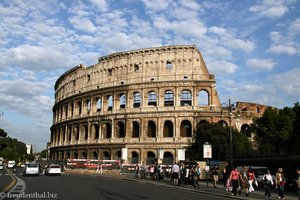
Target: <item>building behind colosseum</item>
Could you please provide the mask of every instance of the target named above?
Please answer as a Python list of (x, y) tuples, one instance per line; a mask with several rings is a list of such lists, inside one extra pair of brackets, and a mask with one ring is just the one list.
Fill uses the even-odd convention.
[(220, 102), (216, 88), (215, 76), (209, 73), (202, 56), (196, 46), (188, 45), (184, 46), (170, 46), (142, 49), (124, 52), (120, 52), (99, 58), (97, 63), (91, 66), (78, 65), (61, 75), (55, 83), (55, 104), (53, 108), (53, 124), (51, 128), (50, 155), (51, 159), (98, 159), (102, 160), (121, 159), (122, 149), (127, 149), (127, 156), (124, 162), (129, 163), (151, 162), (159, 158), (164, 162), (171, 162), (178, 161), (178, 157), (191, 142), (196, 127), (206, 122), (213, 123), (221, 123), (232, 126), (240, 130), (247, 130), (254, 116), (260, 116), (266, 107), (251, 103), (238, 102), (233, 108), (230, 116), (228, 106)]

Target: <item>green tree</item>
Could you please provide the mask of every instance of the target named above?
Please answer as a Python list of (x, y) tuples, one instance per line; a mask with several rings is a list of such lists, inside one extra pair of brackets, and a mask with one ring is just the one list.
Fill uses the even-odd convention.
[(295, 113), (292, 108), (286, 107), (280, 110), (271, 108), (266, 109), (262, 117), (255, 119), (251, 126), (251, 130), (255, 133), (255, 140), (257, 144), (260, 155), (277, 155), (279, 154), (284, 155), (288, 153), (289, 149), (289, 145), (290, 137), (293, 133), (294, 128), (293, 127), (294, 125)]
[[(215, 124), (206, 123), (197, 127), (193, 140), (194, 141), (188, 150), (191, 160), (203, 160), (203, 144), (208, 141), (212, 146), (212, 159), (217, 160), (229, 160), (230, 156), (230, 128), (217, 123)], [(232, 138), (233, 152), (234, 156), (246, 156), (250, 155), (253, 151), (250, 143), (248, 139), (244, 134), (240, 134), (237, 130), (232, 128)]]

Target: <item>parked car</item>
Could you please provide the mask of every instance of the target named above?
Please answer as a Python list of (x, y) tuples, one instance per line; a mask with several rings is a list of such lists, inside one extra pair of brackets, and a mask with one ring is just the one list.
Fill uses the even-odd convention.
[(36, 163), (27, 163), (24, 168), (23, 175), (24, 176), (30, 175), (34, 175), (38, 176), (39, 174), (39, 165)]
[(61, 168), (59, 164), (51, 164), (48, 166), (46, 166), (45, 171), (45, 175), (61, 175)]

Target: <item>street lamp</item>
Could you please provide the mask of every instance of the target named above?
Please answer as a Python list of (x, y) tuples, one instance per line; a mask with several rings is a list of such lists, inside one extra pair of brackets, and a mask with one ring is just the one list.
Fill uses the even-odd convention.
[[(227, 106), (229, 113), (228, 111), (229, 125), (230, 143), (230, 167), (232, 170), (233, 166), (233, 144), (232, 127), (232, 121), (235, 116), (234, 115), (232, 108), (231, 100), (229, 99), (228, 106)], [(221, 107), (221, 115), (223, 118), (223, 110)], [(239, 112), (238, 110), (238, 114), (236, 118), (239, 117)], [(225, 103), (224, 102), (221, 106), (224, 104), (224, 105), (228, 105)]]

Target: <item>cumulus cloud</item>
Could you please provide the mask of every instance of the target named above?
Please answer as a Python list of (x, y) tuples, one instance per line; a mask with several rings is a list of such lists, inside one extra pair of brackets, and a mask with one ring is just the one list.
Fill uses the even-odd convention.
[(267, 51), (268, 52), (278, 54), (282, 54), (295, 55), (297, 53), (297, 49), (291, 46), (286, 45), (282, 44), (283, 45), (274, 45), (270, 47)]
[(246, 62), (247, 66), (252, 69), (259, 70), (272, 70), (276, 64), (272, 59), (248, 59)]
[(235, 72), (238, 68), (238, 66), (232, 62), (225, 60), (214, 60), (212, 61), (207, 61), (210, 71), (214, 72), (216, 74), (231, 74)]
[(263, 1), (259, 1), (259, 4), (252, 6), (249, 9), (250, 11), (258, 14), (262, 16), (267, 17), (273, 18), (276, 17), (280, 17), (287, 13), (289, 10), (289, 8), (285, 5), (285, 1), (280, 0), (276, 1), (269, 0), (265, 0)]
[(30, 46), (31, 45), (24, 45), (13, 48), (6, 49), (0, 53), (0, 62), (2, 66), (10, 66), (21, 67), (25, 69), (38, 70), (36, 71), (43, 70), (54, 70), (60, 68), (65, 61), (65, 56), (62, 51), (55, 49), (52, 47)]
[(69, 20), (71, 24), (72, 24), (74, 28), (80, 31), (92, 33), (96, 31), (96, 28), (93, 23), (90, 19), (91, 18), (85, 17), (80, 17), (76, 16), (69, 19)]

